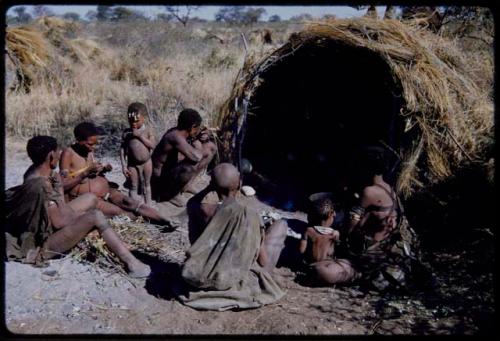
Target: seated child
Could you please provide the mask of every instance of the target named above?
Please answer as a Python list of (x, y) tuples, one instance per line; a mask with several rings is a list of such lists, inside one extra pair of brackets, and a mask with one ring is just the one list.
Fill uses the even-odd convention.
[(152, 172), (152, 164), (151, 155), (152, 151), (155, 146), (155, 138), (151, 129), (147, 127), (144, 123), (147, 110), (144, 104), (135, 102), (129, 105), (127, 112), (130, 128), (125, 129), (122, 136), (122, 141), (120, 157), (123, 173), (127, 179), (127, 183), (129, 190), (129, 197), (140, 201), (139, 188), (142, 188), (142, 192), (146, 205), (152, 204), (151, 193), (151, 186), (150, 184)]
[(306, 263), (310, 264), (333, 258), (335, 249), (335, 242), (339, 240), (339, 232), (330, 227), (334, 221), (335, 215), (334, 207), (332, 201), (328, 198), (322, 198), (313, 202), (310, 212), (308, 212), (308, 222), (310, 226), (307, 228), (302, 237), (299, 248), (300, 251), (304, 256)]

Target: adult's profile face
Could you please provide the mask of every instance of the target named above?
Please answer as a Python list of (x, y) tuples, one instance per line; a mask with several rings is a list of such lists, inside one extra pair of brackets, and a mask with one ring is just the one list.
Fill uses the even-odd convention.
[(198, 135), (201, 130), (201, 126), (199, 125), (195, 126), (192, 126), (189, 132), (189, 136), (194, 138), (195, 137)]
[(78, 143), (86, 148), (88, 152), (93, 152), (95, 149), (98, 143), (98, 139), (97, 136), (90, 136), (85, 140), (79, 141)]

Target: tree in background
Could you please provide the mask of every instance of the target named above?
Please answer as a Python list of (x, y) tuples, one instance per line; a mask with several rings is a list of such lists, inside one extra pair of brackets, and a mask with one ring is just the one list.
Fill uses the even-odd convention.
[(78, 13), (72, 12), (67, 12), (62, 15), (62, 17), (63, 19), (73, 21), (79, 21), (80, 19), (80, 15)]
[(199, 6), (165, 6), (166, 11), (174, 18), (178, 20), (183, 26), (187, 26), (188, 21), (189, 23), (191, 13), (199, 8)]
[(109, 12), (109, 20), (114, 21), (123, 21), (142, 20), (146, 20), (146, 17), (141, 12), (134, 10), (121, 6), (116, 6), (118, 7), (113, 7)]
[(336, 18), (336, 16), (332, 14), (326, 14), (322, 16), (322, 19), (325, 20), (331, 20)]
[(55, 14), (46, 6), (42, 5), (35, 5), (33, 8), (33, 13), (35, 18), (39, 18), (45, 16), (51, 16)]
[(111, 11), (111, 6), (98, 5), (97, 8), (96, 19), (99, 21), (105, 21), (110, 19)]
[(97, 12), (93, 10), (90, 10), (85, 14), (85, 18), (89, 21), (93, 21), (97, 20)]
[(482, 40), (489, 44), (494, 36), (494, 25), (493, 14), (488, 8), (482, 7), (447, 7), (442, 9), (442, 27), (447, 29), (452, 36), (465, 37)]
[(160, 13), (156, 15), (156, 19), (157, 21), (168, 22), (174, 19), (175, 18), (171, 15), (166, 13)]
[(22, 6), (18, 6), (20, 7), (16, 7), (12, 10), (16, 13), (16, 17), (13, 18), (16, 20), (17, 24), (18, 23), (22, 24), (30, 22), (33, 18), (32, 17), (29, 13), (26, 12), (26, 7)]
[(302, 14), (298, 15), (297, 15), (290, 18), (290, 21), (306, 21), (313, 20), (313, 16), (309, 14), (305, 13)]
[(278, 15), (273, 15), (269, 17), (268, 21), (271, 22), (280, 22), (281, 20), (280, 16)]
[(215, 15), (215, 20), (219, 22), (223, 21), (232, 24), (237, 24), (250, 25), (259, 21), (262, 15), (266, 13), (265, 8), (257, 8), (241, 6), (225, 6), (220, 9)]

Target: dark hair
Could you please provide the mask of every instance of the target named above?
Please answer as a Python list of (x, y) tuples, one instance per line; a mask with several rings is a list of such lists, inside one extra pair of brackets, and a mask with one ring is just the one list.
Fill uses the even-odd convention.
[(310, 206), (308, 213), (308, 222), (312, 224), (317, 224), (324, 220), (328, 219), (330, 213), (334, 212), (334, 205), (331, 199), (327, 197), (324, 197), (319, 199), (311, 201)]
[(360, 158), (361, 163), (363, 168), (368, 174), (373, 175), (380, 175), (384, 174), (387, 169), (387, 165), (386, 152), (384, 148), (376, 146), (370, 146), (362, 148)]
[(197, 126), (201, 125), (202, 119), (200, 115), (196, 110), (192, 109), (184, 109), (179, 113), (177, 128), (181, 130), (188, 130), (192, 128), (193, 126)]
[(146, 106), (142, 103), (138, 102), (134, 102), (129, 105), (127, 110), (127, 114), (136, 113), (137, 113), (145, 117), (148, 116), (148, 112)]
[(88, 137), (101, 135), (103, 134), (103, 130), (95, 125), (94, 123), (90, 122), (83, 122), (79, 124), (74, 128), (74, 135), (77, 141), (82, 141), (87, 140)]
[(42, 136), (38, 135), (40, 136), (35, 136), (28, 141), (26, 149), (29, 157), (32, 161), (34, 165), (39, 165), (43, 163), (46, 159), (47, 155), (52, 151), (57, 150), (58, 146), (57, 140), (53, 137), (49, 136)]

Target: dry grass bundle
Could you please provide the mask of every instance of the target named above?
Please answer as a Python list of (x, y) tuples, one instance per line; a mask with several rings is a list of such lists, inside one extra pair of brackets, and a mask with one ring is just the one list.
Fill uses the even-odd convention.
[(49, 60), (49, 57), (44, 37), (41, 33), (29, 28), (19, 27), (21, 28), (10, 28), (6, 30), (6, 49), (9, 57), (15, 68), (15, 71), (18, 79), (18, 83), (16, 86), (16, 90), (22, 88), (26, 89), (34, 82), (36, 68), (42, 68), (46, 67)]
[(77, 22), (69, 21), (56, 17), (50, 16), (45, 16), (38, 19), (35, 24), (40, 27), (44, 30), (48, 30), (52, 29), (66, 34), (70, 33), (71, 34), (80, 28), (80, 26)]
[[(141, 217), (132, 222), (127, 216), (118, 216), (108, 220), (111, 226), (125, 243), (131, 251), (136, 251), (146, 255), (160, 259), (164, 259), (179, 251), (169, 247), (169, 246), (161, 236), (160, 227), (145, 223)], [(110, 251), (103, 239), (95, 232), (88, 234), (71, 252), (69, 256), (80, 262), (92, 262), (105, 269), (112, 269), (125, 274), (124, 265), (114, 253)]]
[[(291, 36), (288, 43), (255, 63), (247, 60), (234, 85), (231, 97), (223, 106), (217, 122), (222, 127), (223, 153), (227, 159), (232, 157), (234, 142), (234, 124), (238, 121), (239, 113), (235, 108), (235, 100), (250, 99), (261, 81), (260, 75), (275, 63), (294, 53), (297, 49), (334, 43), (366, 49), (377, 53), (389, 66), (394, 78), (401, 84), (402, 92), (405, 103), (400, 114), (401, 118), (419, 127), (419, 135), (415, 142), (415, 147), (405, 152), (397, 187), (406, 197), (410, 196), (414, 189), (428, 182), (437, 182), (453, 174), (454, 170), (470, 162), (483, 162), (482, 153), (487, 145), (492, 143), (493, 123), (493, 106), (490, 96), (491, 90), (473, 81), (481, 77), (471, 75), (471, 64), (478, 62), (458, 49), (456, 43), (434, 34), (427, 30), (405, 24), (397, 20), (379, 20), (365, 17), (360, 18), (324, 21), (310, 24), (300, 33)], [(424, 176), (420, 169), (423, 165), (428, 170)], [(483, 75), (490, 79), (492, 75)]]

